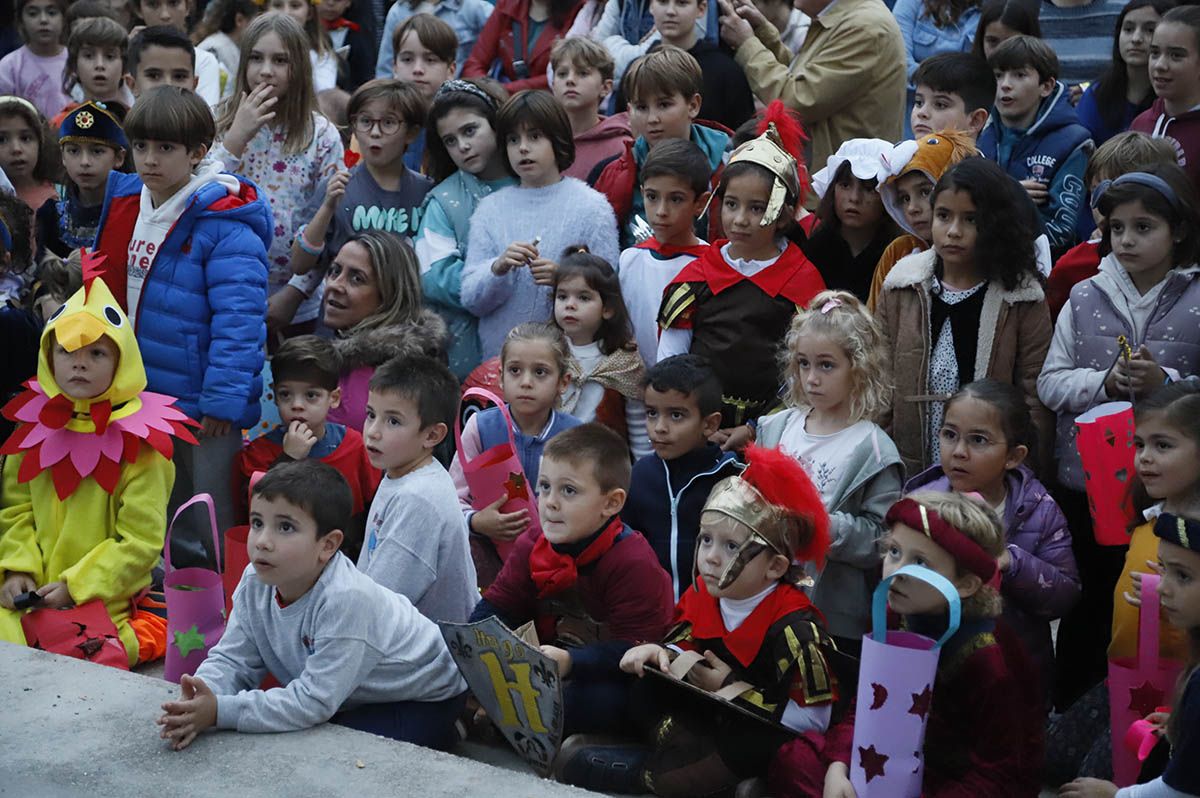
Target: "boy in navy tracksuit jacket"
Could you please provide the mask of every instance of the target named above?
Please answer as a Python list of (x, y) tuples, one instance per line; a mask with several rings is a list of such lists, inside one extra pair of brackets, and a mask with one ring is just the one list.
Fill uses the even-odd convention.
[(1076, 221), (1086, 201), (1083, 176), (1092, 148), (1091, 132), (1080, 123), (1065, 86), (1058, 79), (1058, 58), (1043, 40), (1018, 35), (1008, 40), (994, 52), (989, 62), (997, 76), (997, 97), (988, 122), (977, 140), (977, 147), (985, 157), (994, 161), (1024, 187), (1037, 206), (1055, 259), (1076, 243)]
[(707, 439), (719, 429), (721, 418), (721, 386), (704, 356), (688, 354), (667, 358), (648, 370), (644, 384), (648, 431), (654, 453), (638, 460), (633, 468), (630, 492), (621, 516), (625, 523), (645, 535), (663, 568), (671, 575), (675, 601), (692, 585), (694, 552), (701, 511), (715, 483), (740, 472), (742, 467), (732, 452), (725, 452)]
[[(96, 237), (96, 251), (106, 256), (100, 273), (132, 323), (151, 391), (178, 397), (178, 407), (202, 424), (198, 445), (175, 445), (176, 479), (169, 506), (171, 512), (197, 492), (213, 495), (221, 530), (234, 525), (230, 486), (234, 458), (240, 449), (242, 431), (259, 421), (265, 336), (267, 252), (274, 226), (269, 204), (250, 181), (222, 172), (218, 163), (204, 160), (216, 132), (210, 110), (196, 95), (168, 86), (144, 92), (125, 119), (125, 132), (132, 145), (137, 175), (111, 172)], [(184, 565), (207, 559), (194, 543), (210, 538), (208, 519), (195, 512), (180, 518), (176, 538), (188, 541)]]

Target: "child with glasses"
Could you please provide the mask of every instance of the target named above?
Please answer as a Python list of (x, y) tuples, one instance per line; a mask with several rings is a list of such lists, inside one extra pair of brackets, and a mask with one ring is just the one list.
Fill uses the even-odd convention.
[(310, 222), (298, 230), (292, 248), (291, 263), (294, 273), (303, 274), (328, 262), (325, 253), (336, 253), (353, 234), (367, 230), (379, 230), (394, 233), (411, 241), (419, 227), (421, 205), (433, 185), (431, 180), (405, 166), (403, 156), (423, 127), (427, 109), (426, 97), (414, 84), (396, 79), (377, 79), (364, 84), (351, 97), (348, 108), (350, 123), (362, 152), (361, 163), (348, 170), (340, 170), (329, 179), (323, 203)]

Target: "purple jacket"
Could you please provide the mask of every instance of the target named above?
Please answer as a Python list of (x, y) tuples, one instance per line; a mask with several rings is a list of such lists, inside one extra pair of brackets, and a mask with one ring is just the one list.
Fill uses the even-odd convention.
[[(1022, 465), (1005, 476), (1008, 493), (1005, 505), (1004, 519), (1007, 541), (1012, 560), (1009, 570), (1003, 574), (1001, 590), (1004, 603), (1004, 618), (1023, 641), (1043, 677), (1043, 691), (1051, 688), (1054, 660), (1050, 621), (1063, 616), (1080, 597), (1080, 582), (1066, 519), (1057, 504), (1029, 467)], [(949, 481), (939, 464), (910, 479), (905, 486), (905, 494), (921, 489), (950, 491)]]

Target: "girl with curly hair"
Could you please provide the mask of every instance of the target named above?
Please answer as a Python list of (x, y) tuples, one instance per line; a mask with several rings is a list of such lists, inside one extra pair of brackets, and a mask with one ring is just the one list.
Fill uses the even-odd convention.
[(825, 291), (816, 295), (805, 310), (797, 312), (785, 337), (780, 362), (789, 408), (761, 419), (756, 426), (759, 446), (777, 447), (801, 463), (809, 473), (830, 516), (831, 545), (824, 569), (819, 573), (813, 597), (825, 614), (828, 630), (842, 651), (857, 652), (870, 621), (870, 596), (878, 565), (877, 541), (885, 531), (883, 519), (889, 507), (900, 497), (903, 476), (897, 447), (874, 421), (890, 404), (891, 392), (887, 342), (877, 321), (854, 295), (845, 291)]
[(943, 174), (932, 191), (932, 249), (905, 257), (888, 273), (875, 310), (890, 343), (887, 359), (895, 377), (895, 397), (881, 423), (895, 441), (909, 474), (915, 474), (940, 461), (938, 440), (944, 417), (943, 403), (965, 383), (989, 377), (1020, 387), (1038, 433), (1038, 453), (1048, 453), (1054, 421), (1037, 397), (1037, 380), (1050, 343), (1052, 329), (1036, 261), (1034, 219), (1017, 194), (1020, 187), (995, 163), (981, 158), (967, 158)]

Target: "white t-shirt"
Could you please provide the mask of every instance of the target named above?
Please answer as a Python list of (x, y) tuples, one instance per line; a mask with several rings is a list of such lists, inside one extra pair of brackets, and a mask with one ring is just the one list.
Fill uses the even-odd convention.
[(836, 433), (825, 435), (815, 435), (808, 432), (805, 426), (809, 411), (791, 417), (780, 438), (780, 449), (801, 463), (821, 495), (823, 502), (828, 508), (845, 474), (845, 470), (853, 452), (872, 432), (873, 424), (866, 420), (860, 421)]

